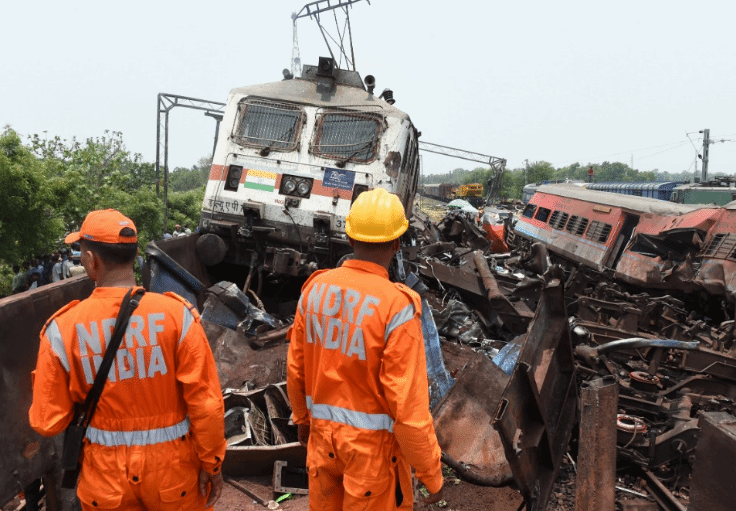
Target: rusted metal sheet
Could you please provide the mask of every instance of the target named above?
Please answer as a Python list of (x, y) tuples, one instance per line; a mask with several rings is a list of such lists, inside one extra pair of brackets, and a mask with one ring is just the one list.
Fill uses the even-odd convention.
[(696, 448), (692, 477), (690, 511), (729, 511), (733, 509), (736, 502), (736, 487), (733, 480), (733, 468), (736, 457), (736, 416), (723, 412), (709, 412), (701, 415), (699, 422), (701, 430), (700, 439)]
[(700, 270), (696, 278), (696, 282), (708, 293), (716, 295), (729, 295), (733, 296), (736, 292), (736, 282), (734, 282), (734, 275), (736, 275), (736, 262), (727, 260), (703, 257)]
[[(296, 430), (296, 426), (286, 424), (291, 410), (287, 402), (288, 409), (281, 409), (279, 417), (273, 417), (267, 398), (269, 392), (281, 395), (284, 400), (288, 400), (285, 393), (285, 382), (252, 391), (232, 393), (225, 395), (225, 407), (226, 411), (236, 407), (251, 409), (255, 407), (261, 414), (261, 420), (259, 424), (263, 429), (255, 433), (258, 437), (262, 432), (263, 438), (258, 438), (257, 445), (237, 445), (229, 443), (222, 469), (224, 474), (230, 477), (241, 477), (273, 474), (273, 469), (275, 461), (285, 461), (290, 467), (303, 468), (306, 462), (306, 450), (297, 440), (277, 445), (266, 445), (273, 437), (272, 432), (275, 427), (291, 430)], [(273, 426), (277, 420), (278, 424)]]
[(55, 467), (60, 439), (45, 438), (35, 433), (29, 425), (28, 412), (32, 398), (31, 371), (35, 368), (39, 344), (39, 333), (44, 324), (53, 313), (73, 300), (86, 298), (93, 291), (94, 283), (85, 275), (64, 280), (0, 300), (0, 365), (3, 377), (0, 381), (0, 400), (3, 404), (2, 418), (0, 422), (0, 436), (4, 445), (0, 453), (0, 504), (9, 500), (26, 486)]
[(529, 511), (540, 511), (545, 509), (576, 419), (577, 397), (572, 347), (569, 334), (560, 269), (554, 266), (546, 275), (547, 283), (515, 369), (505, 390), (492, 424), (499, 432), (517, 484), (524, 498)]
[(577, 478), (575, 511), (613, 511), (615, 507), (616, 461), (616, 421), (618, 397), (618, 382), (614, 376), (594, 379), (581, 387), (581, 415), (579, 448), (577, 460)]
[(420, 266), (420, 274), (427, 279), (429, 283), (438, 282), (458, 288), (473, 294), (479, 297), (483, 297), (485, 293), (479, 281), (478, 276), (475, 272), (475, 267), (466, 265), (458, 267), (450, 266), (436, 260), (428, 260)]
[(677, 233), (686, 230), (698, 230), (702, 232), (707, 232), (715, 223), (721, 214), (721, 208), (703, 208), (677, 215), (664, 215), (647, 213), (642, 215), (639, 223), (636, 229), (637, 233), (651, 235), (660, 235), (668, 233)]
[(239, 389), (248, 381), (252, 388), (258, 388), (269, 384), (273, 384), (286, 380), (286, 370), (285, 361), (288, 350), (288, 344), (280, 344), (267, 348), (255, 350), (251, 347), (245, 337), (237, 332), (213, 323), (203, 321), (202, 323), (214, 356), (221, 388), (226, 389)]
[[(692, 257), (687, 255), (682, 261), (676, 261), (666, 258), (667, 254), (658, 255), (654, 257), (626, 251), (617, 263), (614, 278), (633, 285), (648, 288), (681, 289), (688, 292), (696, 290), (699, 286), (695, 281), (696, 274)], [(698, 250), (694, 248), (693, 253)]]
[[(426, 260), (420, 268), (420, 273), (430, 283), (434, 282), (443, 288), (450, 286), (465, 292), (464, 299), (489, 318), (497, 315), (510, 331), (516, 335), (520, 335), (526, 331), (526, 326), (531, 318), (532, 312), (523, 300), (511, 303), (503, 294), (498, 282), (491, 273), (486, 262), (483, 269), (477, 269), (475, 253), (464, 254), (465, 263), (458, 267), (448, 265), (436, 260)], [(492, 289), (493, 301), (488, 299), (490, 295), (483, 282), (484, 276)], [(481, 262), (485, 261), (484, 257), (478, 256)]]
[(492, 426), (493, 414), (499, 403), (504, 389), (510, 377), (483, 354), (479, 353), (470, 360), (457, 377), (455, 383), (433, 411), (435, 429), (440, 446), (445, 456), (445, 462), (456, 468), (460, 467), (462, 477), (475, 483), (496, 486), (504, 484), (512, 479), (511, 469), (507, 461), (499, 434)]
[(642, 313), (640, 309), (624, 302), (611, 302), (589, 297), (580, 297), (577, 302), (578, 306), (577, 316), (580, 320), (597, 323), (610, 326), (616, 330), (634, 333), (637, 331)]
[(722, 210), (719, 208), (702, 208), (679, 215), (664, 215), (646, 213), (641, 216), (641, 220), (636, 228), (637, 233), (652, 235), (661, 235), (670, 232), (676, 233), (686, 230), (698, 230), (706, 233), (718, 219)]
[(686, 370), (704, 374), (708, 374), (731, 381), (736, 381), (736, 360), (731, 354), (717, 352), (706, 348), (701, 348), (697, 350), (683, 352), (681, 358), (680, 367)]
[(532, 316), (531, 310), (517, 309), (501, 291), (497, 282), (491, 272), (487, 262), (483, 255), (480, 251), (475, 251), (474, 256), (474, 262), (484, 288), (485, 288), (490, 305), (493, 310), (499, 317), (506, 327), (515, 335), (520, 335), (526, 332), (528, 324)]

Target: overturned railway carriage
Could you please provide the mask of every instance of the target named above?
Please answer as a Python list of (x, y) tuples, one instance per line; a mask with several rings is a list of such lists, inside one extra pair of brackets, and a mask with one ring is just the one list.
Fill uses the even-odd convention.
[(675, 204), (655, 199), (626, 196), (582, 189), (578, 187), (563, 184), (540, 186), (525, 208), (515, 227), (515, 242), (527, 245), (538, 241), (545, 245), (551, 253), (564, 260), (571, 261), (598, 272), (606, 273), (622, 281), (642, 288), (673, 289), (692, 291), (702, 287), (695, 278), (697, 269), (694, 265), (713, 228), (724, 212), (719, 208)]
[(321, 61), (320, 66), (304, 66), (302, 78), (234, 89), (229, 95), (202, 208), (198, 254), (209, 266), (222, 262), (252, 266), (257, 256), (259, 267), (271, 272), (290, 275), (305, 275), (318, 268), (334, 266), (340, 258), (351, 251), (345, 232), (345, 219), (352, 203), (362, 191), (380, 187), (398, 195), (410, 217), (418, 179), (418, 133), (408, 115), (372, 93), (372, 83), (366, 88), (357, 72), (335, 69)]
[(708, 234), (704, 248), (699, 259), (700, 265), (696, 281), (700, 285), (708, 292), (715, 295), (726, 295), (732, 303), (736, 303), (736, 202), (731, 202), (718, 210), (719, 212), (717, 220)]

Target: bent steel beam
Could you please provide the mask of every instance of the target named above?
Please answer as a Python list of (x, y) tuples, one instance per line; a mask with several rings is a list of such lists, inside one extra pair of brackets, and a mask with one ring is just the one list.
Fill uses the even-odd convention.
[(563, 285), (558, 267), (552, 267), (546, 275), (546, 284), (537, 310), (510, 381), (505, 389), (493, 421), (493, 426), (499, 431), (514, 478), (524, 498), (528, 511), (541, 511), (545, 509), (575, 422), (577, 409), (574, 360), (564, 301)]

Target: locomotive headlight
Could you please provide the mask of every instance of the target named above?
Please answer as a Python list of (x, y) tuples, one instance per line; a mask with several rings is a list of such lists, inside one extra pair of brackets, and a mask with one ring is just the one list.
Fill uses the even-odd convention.
[(283, 192), (286, 194), (293, 194), (297, 187), (297, 186), (296, 182), (292, 179), (288, 179), (284, 182), (283, 187)]
[(310, 186), (308, 182), (305, 181), (301, 181), (297, 186), (297, 193), (302, 196), (306, 196), (309, 192), (310, 190)]
[(238, 190), (240, 179), (242, 175), (243, 166), (231, 165), (228, 170), (225, 186), (226, 190), (234, 191)]

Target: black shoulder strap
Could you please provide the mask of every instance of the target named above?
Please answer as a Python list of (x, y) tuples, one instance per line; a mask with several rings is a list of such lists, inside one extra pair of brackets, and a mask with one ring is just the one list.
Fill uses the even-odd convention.
[(132, 287), (126, 294), (121, 305), (112, 336), (92, 386), (86, 397), (81, 413), (77, 420), (77, 424), (87, 427), (91, 421), (114, 359), (116, 355), (129, 321), (130, 316), (139, 304), (141, 299), (145, 292), (144, 288), (138, 289), (131, 298)]

